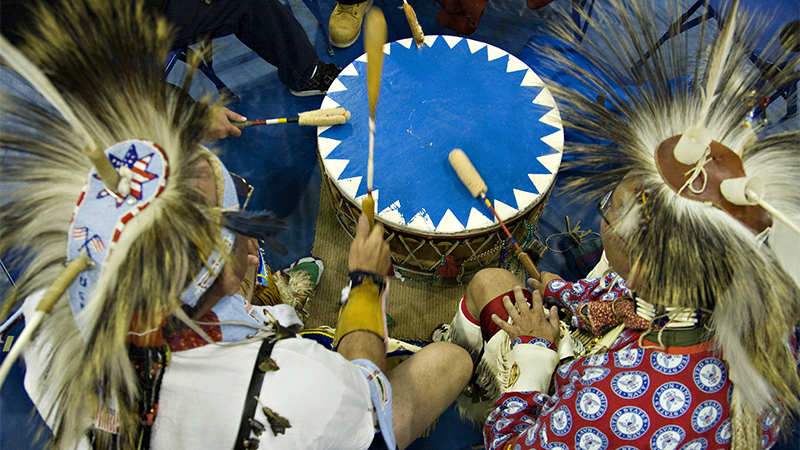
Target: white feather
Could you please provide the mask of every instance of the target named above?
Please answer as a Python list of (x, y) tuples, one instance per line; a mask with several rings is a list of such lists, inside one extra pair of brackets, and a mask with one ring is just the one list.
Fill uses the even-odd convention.
[(715, 45), (716, 49), (710, 65), (708, 71), (707, 83), (703, 90), (703, 101), (698, 116), (697, 126), (705, 126), (706, 120), (712, 104), (718, 96), (717, 92), (727, 60), (733, 44), (734, 32), (736, 28), (736, 14), (739, 0), (733, 0), (724, 23), (722, 31), (719, 37), (721, 43)]

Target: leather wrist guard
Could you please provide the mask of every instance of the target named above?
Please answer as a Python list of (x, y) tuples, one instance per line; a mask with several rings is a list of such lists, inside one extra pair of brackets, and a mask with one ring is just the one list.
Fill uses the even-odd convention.
[(373, 333), (384, 340), (385, 317), (382, 311), (381, 291), (383, 286), (377, 285), (371, 277), (363, 277), (360, 284), (351, 287), (347, 301), (340, 310), (338, 324), (334, 340), (335, 349), (343, 337), (354, 331), (365, 331)]

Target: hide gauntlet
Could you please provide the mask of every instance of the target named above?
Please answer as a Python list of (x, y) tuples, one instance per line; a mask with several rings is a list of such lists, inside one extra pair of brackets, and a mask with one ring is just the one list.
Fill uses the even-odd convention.
[(344, 336), (355, 331), (365, 331), (373, 333), (384, 340), (384, 324), (385, 318), (382, 311), (381, 292), (381, 286), (377, 285), (373, 279), (367, 277), (362, 279), (360, 284), (351, 286), (348, 299), (340, 311), (337, 330), (335, 334), (334, 347), (338, 347), (339, 343)]

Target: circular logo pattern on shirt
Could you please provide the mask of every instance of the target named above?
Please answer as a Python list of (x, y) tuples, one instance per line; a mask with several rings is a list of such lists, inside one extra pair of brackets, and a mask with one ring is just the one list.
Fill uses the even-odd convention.
[(551, 281), (548, 286), (551, 291), (557, 291), (567, 285), (566, 281), (560, 279), (556, 279), (556, 280)]
[(580, 381), (584, 386), (588, 386), (592, 384), (597, 381), (604, 379), (610, 372), (610, 370), (605, 368), (586, 368)]
[(532, 446), (535, 442), (539, 425), (538, 421), (537, 423), (530, 427), (527, 431), (525, 442), (526, 446)]
[(777, 417), (774, 412), (770, 410), (764, 416), (762, 423), (762, 431), (766, 431), (772, 428), (777, 422)]
[(615, 299), (618, 297), (618, 293), (614, 292), (607, 292), (601, 296), (599, 300), (606, 301), (610, 301)]
[(604, 393), (598, 389), (589, 387), (590, 388), (585, 388), (579, 392), (576, 400), (577, 412), (581, 417), (587, 420), (595, 420), (601, 417), (606, 412), (607, 406), (607, 399)]
[(526, 423), (518, 423), (517, 425), (513, 427), (513, 434), (518, 435), (522, 434), (523, 433), (530, 428), (530, 424)]
[(612, 391), (620, 397), (628, 399), (637, 398), (643, 395), (649, 387), (650, 379), (646, 373), (641, 371), (629, 371), (619, 373), (612, 378), (611, 385)]
[(573, 366), (573, 365), (578, 361), (574, 360), (570, 362), (559, 367), (557, 371), (557, 374), (561, 376), (562, 378), (566, 378)]
[(708, 400), (701, 403), (695, 410), (692, 416), (692, 428), (699, 433), (703, 433), (709, 430), (720, 421), (722, 413), (722, 407), (719, 402), (712, 400)]
[(715, 435), (715, 439), (717, 443), (722, 444), (726, 444), (730, 443), (732, 437), (731, 422), (731, 418), (727, 418), (720, 426), (717, 431)]
[(610, 422), (612, 432), (621, 439), (630, 440), (636, 439), (642, 436), (649, 428), (650, 424), (650, 420), (647, 414), (641, 409), (637, 407), (623, 407), (614, 413)]
[(501, 448), (504, 443), (513, 435), (510, 434), (497, 434), (494, 439), (490, 444), (489, 450), (493, 450)]
[(562, 392), (562, 398), (567, 399), (569, 399), (577, 389), (574, 385), (570, 384), (563, 387)]
[(698, 438), (691, 441), (680, 448), (680, 450), (704, 450), (707, 448), (708, 444), (707, 440), (704, 438)]
[(605, 450), (608, 445), (608, 439), (602, 432), (595, 428), (591, 427), (586, 427), (579, 430), (575, 435), (575, 448), (586, 450)]
[(551, 450), (570, 450), (568, 446), (562, 443), (558, 442), (554, 442), (550, 443), (549, 448)]
[(645, 352), (643, 349), (629, 349), (624, 349), (613, 354), (615, 367), (624, 368), (632, 368), (638, 366), (642, 362)]
[(527, 415), (525, 415), (520, 418), (520, 421), (533, 425), (538, 423), (537, 420)]
[(554, 395), (550, 397), (542, 410), (541, 415), (545, 415), (551, 412), (557, 405), (560, 400), (560, 396), (558, 394), (554, 394)]
[(547, 448), (549, 442), (547, 434), (547, 427), (541, 427), (539, 435), (540, 437), (540, 443), (542, 447)]
[(583, 293), (585, 289), (583, 285), (579, 282), (576, 282), (572, 284), (571, 290), (574, 295), (579, 296)]
[(670, 425), (661, 428), (654, 433), (650, 443), (652, 449), (663, 450), (675, 450), (685, 437), (685, 433), (683, 429), (677, 426)]
[(539, 346), (547, 349), (550, 345), (550, 342), (542, 338), (534, 338), (528, 343), (530, 344)]
[(660, 352), (654, 352), (651, 356), (651, 366), (656, 370), (662, 373), (670, 375), (678, 373), (684, 369), (688, 364), (690, 357), (687, 355), (676, 355)]
[(586, 357), (582, 364), (582, 365), (587, 366), (603, 366), (607, 364), (609, 360), (608, 354), (602, 354), (598, 355), (593, 355)]
[(702, 360), (696, 365), (693, 374), (693, 379), (698, 388), (704, 392), (709, 393), (714, 393), (719, 391), (723, 386), (727, 378), (726, 368), (720, 359), (711, 357)]
[(519, 397), (514, 396), (514, 397), (509, 398), (502, 403), (502, 415), (506, 417), (510, 415), (515, 414), (527, 408), (527, 404), (524, 400)]
[(553, 412), (550, 418), (550, 427), (554, 434), (561, 436), (565, 435), (572, 429), (572, 416), (567, 406), (561, 406)]
[(512, 419), (503, 418), (501, 419), (500, 419), (494, 424), (493, 429), (494, 432), (497, 433), (504, 428), (514, 422), (513, 421)]
[(656, 390), (653, 396), (653, 404), (657, 412), (661, 415), (667, 418), (672, 418), (677, 417), (685, 413), (688, 409), (691, 403), (691, 395), (689, 389), (680, 383), (670, 382), (662, 385)]
[(499, 408), (495, 408), (490, 414), (487, 419), (485, 423), (490, 426), (494, 424), (497, 419), (500, 415), (501, 411)]

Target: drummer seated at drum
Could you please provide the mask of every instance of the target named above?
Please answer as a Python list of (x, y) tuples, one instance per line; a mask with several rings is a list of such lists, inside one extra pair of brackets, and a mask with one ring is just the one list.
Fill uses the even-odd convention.
[[(471, 369), (469, 357), (460, 347), (446, 343), (433, 343), (426, 346), (412, 357), (391, 369), (387, 367), (384, 343), (385, 329), (380, 297), (383, 281), (391, 266), (389, 246), (383, 239), (383, 226), (377, 223), (371, 230), (366, 216), (362, 215), (357, 225), (356, 235), (351, 246), (348, 263), (351, 285), (348, 301), (343, 307), (334, 341), (338, 355), (326, 355), (326, 361), (317, 360), (316, 368), (325, 366), (327, 359), (340, 360), (339, 354), (360, 368), (370, 367), (370, 388), (381, 386), (384, 391), (372, 392), (376, 410), (372, 418), (377, 418), (381, 434), (377, 434), (370, 448), (391, 448), (394, 442), (399, 449), (407, 447), (447, 408), (466, 385)], [(233, 250), (232, 262), (224, 266), (222, 273), (203, 298), (202, 308), (205, 312), (237, 291), (245, 274), (244, 269), (257, 260), (253, 247), (258, 245), (252, 239), (238, 234)], [(198, 183), (204, 194), (213, 203), (217, 200), (212, 172), (205, 161), (200, 161)], [(304, 347), (317, 347), (315, 342), (302, 339)], [(278, 387), (290, 391), (301, 386), (287, 385)], [(298, 323), (295, 316), (286, 325)], [(195, 312), (195, 318), (202, 317), (203, 312)], [(353, 423), (352, 436), (358, 434)], [(434, 384), (425, 380), (438, 380)], [(337, 443), (343, 447), (348, 444)]]
[[(710, 314), (687, 308), (663, 308), (650, 297), (647, 302), (633, 291), (647, 293), (649, 277), (631, 270), (631, 253), (620, 235), (620, 223), (634, 220), (649, 195), (643, 182), (629, 175), (598, 203), (605, 254), (603, 260), (588, 277), (572, 284), (551, 273), (542, 272), (542, 281), (528, 280), (534, 292), (521, 288), (519, 279), (509, 271), (496, 268), (481, 270), (470, 282), (445, 338), (466, 348), (480, 364), (472, 385), (466, 390), (483, 408), (474, 408), (475, 403), (459, 399), (461, 413), (484, 423), (484, 439), (488, 448), (535, 448), (574, 448), (590, 440), (612, 448), (630, 444), (631, 448), (666, 439), (683, 443), (699, 440), (730, 440), (732, 418), (728, 362), (720, 357), (718, 338), (707, 326)], [(771, 411), (761, 412), (763, 443), (775, 443), (779, 435), (778, 416)], [(558, 317), (559, 308), (571, 317), (572, 333)], [(575, 339), (581, 332), (592, 339)], [(630, 400), (644, 396), (646, 401)], [(652, 233), (654, 224), (646, 222)], [(709, 404), (708, 412), (700, 406)]]

